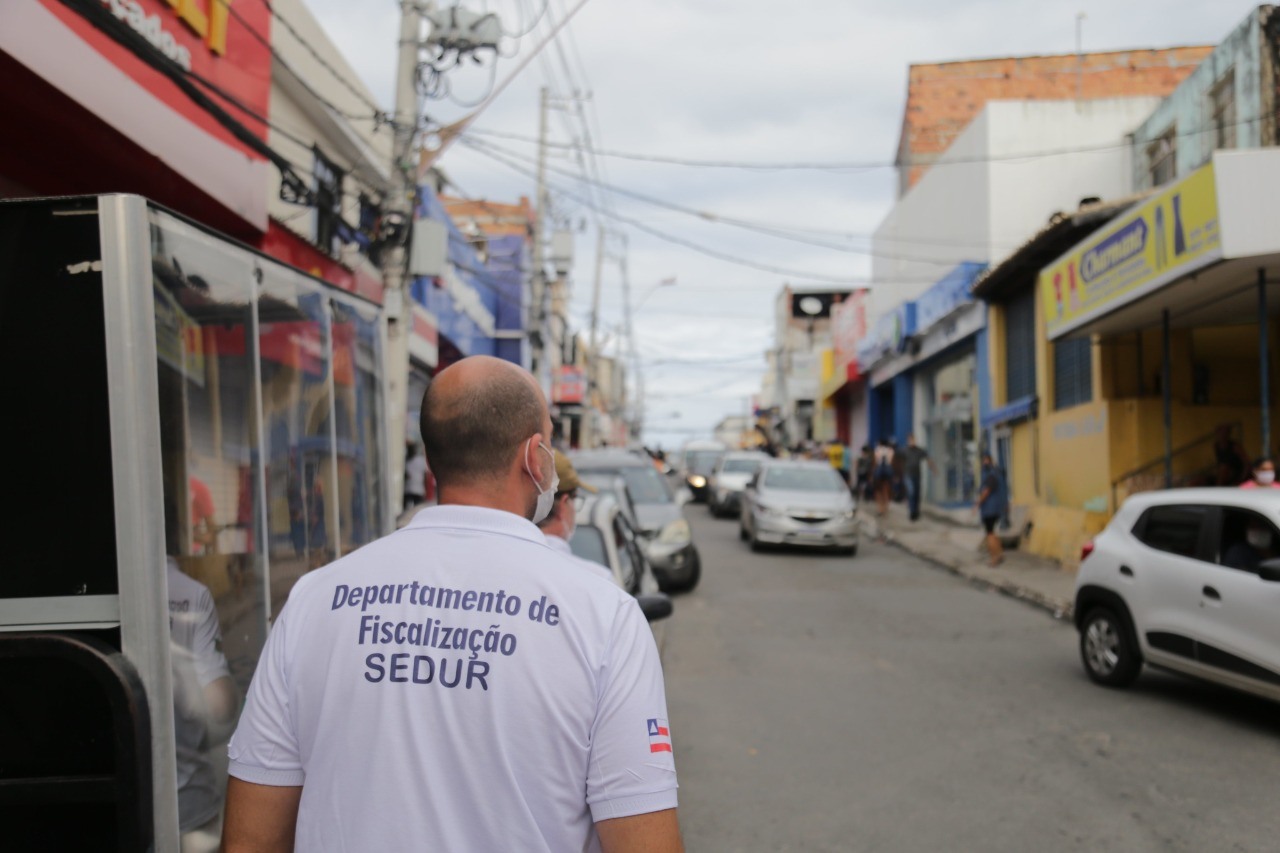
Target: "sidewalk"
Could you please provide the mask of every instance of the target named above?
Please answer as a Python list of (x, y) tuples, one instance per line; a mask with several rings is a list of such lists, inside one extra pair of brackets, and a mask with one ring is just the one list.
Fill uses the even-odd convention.
[[(929, 517), (927, 513), (915, 522), (909, 522), (905, 505), (891, 504), (884, 525), (885, 541), (979, 585), (1025, 601), (1043, 609), (1060, 619), (1071, 619), (1073, 608), (1075, 574), (1052, 561), (1016, 550), (1006, 550), (1003, 564), (990, 568), (983, 541), (984, 533), (975, 520), (971, 527)], [(874, 504), (863, 503), (859, 511), (863, 535), (868, 539), (875, 539), (879, 531)]]

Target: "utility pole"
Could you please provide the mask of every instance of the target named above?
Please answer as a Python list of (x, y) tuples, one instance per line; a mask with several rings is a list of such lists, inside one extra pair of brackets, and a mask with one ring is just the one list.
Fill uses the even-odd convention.
[(549, 208), (546, 180), (546, 169), (549, 96), (548, 88), (544, 86), (540, 90), (538, 142), (536, 176), (536, 212), (532, 253), (531, 303), (528, 320), (528, 331), (531, 347), (531, 367), (533, 373), (541, 382), (545, 359), (544, 331), (546, 282), (544, 243), (547, 232)]
[(595, 398), (599, 385), (599, 343), (598, 330), (605, 244), (605, 231), (603, 225), (598, 225), (598, 230), (590, 323), (589, 343), (590, 360), (587, 367), (587, 413), (584, 419), (584, 426), (590, 423), (590, 428), (585, 431), (581, 441), (586, 448), (594, 447), (596, 438), (594, 419), (590, 407)]
[(393, 117), (392, 186), (386, 205), (389, 221), (400, 223), (403, 233), (400, 239), (388, 246), (383, 257), (383, 275), (387, 324), (388, 354), (385, 384), (389, 445), (388, 451), (390, 498), (393, 506), (399, 506), (403, 493), (406, 442), (404, 413), (408, 411), (409, 402), (407, 398), (409, 363), (408, 341), (411, 327), (406, 281), (407, 261), (406, 240), (412, 229), (417, 172), (413, 157), (414, 141), (419, 121), (416, 83), (422, 19), (417, 0), (402, 0), (394, 113)]
[(624, 250), (619, 260), (622, 276), (622, 288), (624, 319), (624, 331), (627, 341), (626, 355), (632, 366), (636, 396), (634, 403), (635, 409), (635, 417), (633, 423), (637, 440), (643, 423), (644, 415), (644, 381), (633, 329), (631, 297), (627, 256), (627, 247), (624, 240)]

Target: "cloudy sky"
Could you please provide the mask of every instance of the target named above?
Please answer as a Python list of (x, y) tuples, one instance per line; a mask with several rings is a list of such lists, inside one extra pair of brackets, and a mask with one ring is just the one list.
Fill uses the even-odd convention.
[[(573, 321), (584, 331), (588, 324), (597, 219), (612, 231), (603, 281), (602, 324), (608, 331), (621, 325), (622, 266), (615, 258), (625, 253), (646, 384), (646, 439), (669, 447), (702, 436), (725, 414), (744, 412), (764, 370), (763, 351), (771, 345), (773, 302), (784, 283), (811, 284), (829, 278), (858, 283), (869, 273), (868, 238), (893, 204), (895, 177), (890, 165), (897, 146), (909, 63), (1075, 52), (1077, 15), (1083, 11), (1083, 46), (1086, 51), (1217, 43), (1257, 5), (1243, 0), (1075, 0), (962, 0), (889, 3), (866, 0), (804, 0), (788, 4), (756, 0), (587, 0), (568, 26), (474, 122), (472, 144), (454, 143), (439, 163), (461, 193), (507, 202), (534, 195), (532, 138), (538, 130), (538, 89), (547, 85), (564, 106), (550, 114), (550, 141), (564, 144), (584, 139), (584, 120), (597, 149), (688, 160), (774, 164), (777, 168), (696, 167), (613, 157), (598, 157), (605, 183), (694, 212), (682, 212), (583, 184), (578, 160), (566, 149), (554, 149), (548, 164), (554, 214), (579, 231), (574, 272)], [(305, 0), (381, 102), (392, 105), (399, 3), (394, 0)], [(495, 75), (499, 82), (579, 0), (463, 0), (464, 8), (499, 13), (506, 32), (523, 37), (505, 39)], [(452, 95), (426, 103), (428, 116), (444, 125), (457, 119), (486, 94), (493, 69), (486, 64), (446, 74)], [(808, 235), (820, 247), (717, 222), (699, 212)], [(781, 168), (786, 164), (868, 164), (875, 168)]]

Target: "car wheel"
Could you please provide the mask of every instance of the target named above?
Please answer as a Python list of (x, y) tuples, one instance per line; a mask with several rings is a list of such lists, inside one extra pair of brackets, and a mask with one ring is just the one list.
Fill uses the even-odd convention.
[(754, 531), (749, 536), (749, 546), (752, 552), (759, 552), (763, 549), (763, 545), (757, 538)]
[(681, 592), (688, 592), (693, 590), (699, 583), (701, 570), (700, 557), (696, 551), (693, 551), (690, 556), (690, 561), (683, 576), (677, 584), (676, 589)]
[(1142, 662), (1126, 622), (1111, 609), (1097, 606), (1086, 615), (1080, 630), (1080, 651), (1083, 665), (1090, 679), (1099, 684), (1111, 687), (1125, 687), (1133, 683), (1139, 672)]

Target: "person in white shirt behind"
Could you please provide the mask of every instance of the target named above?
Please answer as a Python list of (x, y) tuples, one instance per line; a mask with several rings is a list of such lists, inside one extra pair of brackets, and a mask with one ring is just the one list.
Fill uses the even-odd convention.
[(559, 484), (550, 514), (537, 525), (546, 537), (548, 543), (554, 550), (571, 557), (584, 568), (611, 581), (614, 577), (607, 566), (575, 556), (569, 544), (576, 530), (577, 494), (579, 489), (595, 494), (597, 489), (581, 481), (567, 456), (558, 450), (553, 450), (555, 469)]
[(509, 361), (471, 356), (441, 371), (424, 396), (421, 420), (427, 459), (437, 478), (439, 505), (419, 511), (407, 526), (300, 578), (272, 628), (231, 745), (223, 851), (372, 851), (680, 853), (673, 743), (657, 646), (635, 598), (553, 550), (535, 524), (547, 517), (559, 491), (549, 440), (551, 425), (545, 399), (534, 377)]

